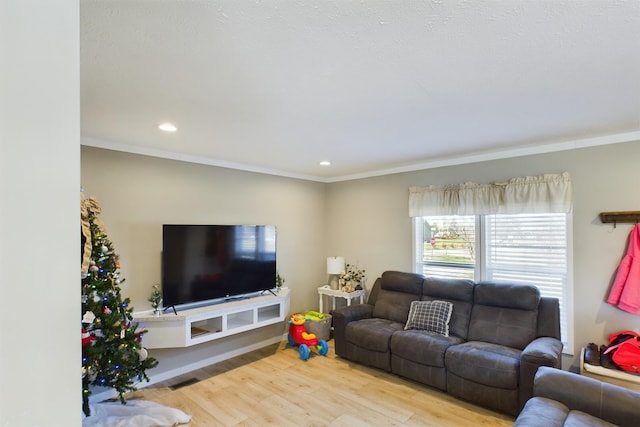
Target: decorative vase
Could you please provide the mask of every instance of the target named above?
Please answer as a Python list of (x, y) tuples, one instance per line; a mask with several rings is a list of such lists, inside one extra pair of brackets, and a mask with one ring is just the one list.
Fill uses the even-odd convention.
[(329, 274), (329, 287), (333, 290), (338, 290), (339, 286), (339, 282), (338, 278), (339, 276), (335, 274), (331, 274), (330, 276)]

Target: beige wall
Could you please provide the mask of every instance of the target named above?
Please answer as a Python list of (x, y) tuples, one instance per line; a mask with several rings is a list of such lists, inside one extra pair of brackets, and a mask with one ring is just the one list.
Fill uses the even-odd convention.
[[(640, 177), (636, 163), (640, 156), (640, 142), (626, 143), (432, 169), (328, 184), (251, 173), (84, 147), (82, 151), (82, 183), (87, 193), (97, 197), (103, 209), (102, 218), (122, 260), (123, 275), (127, 280), (124, 288), (137, 310), (148, 309), (147, 298), (152, 285), (160, 280), (161, 223), (269, 223), (278, 225), (278, 266), (292, 290), (292, 311), (318, 307), (316, 288), (325, 281), (325, 256), (339, 255), (367, 270), (369, 287), (377, 275), (388, 269), (410, 271), (412, 267), (411, 221), (408, 215), (408, 188), (412, 185), (439, 185), (469, 181), (484, 183), (519, 176), (569, 172), (572, 177), (574, 192), (573, 234), (575, 355), (587, 341), (602, 343), (608, 334), (617, 330), (631, 328), (640, 329), (640, 318), (623, 312), (605, 303), (609, 286), (625, 247), (632, 224), (620, 224), (617, 228), (599, 223), (598, 214), (602, 211), (640, 210)], [(575, 362), (575, 358), (566, 358), (565, 368)]]
[[(640, 142), (619, 144), (440, 168), (337, 183), (328, 186), (326, 203), (328, 208), (326, 236), (329, 250), (359, 261), (360, 266), (367, 269), (372, 277), (379, 275), (384, 269), (412, 270), (411, 222), (408, 216), (408, 188), (412, 185), (442, 185), (471, 181), (481, 183), (500, 181), (519, 176), (567, 172), (571, 174), (574, 192), (573, 235), (575, 353), (588, 342), (603, 343), (609, 333), (624, 329), (640, 329), (640, 317), (628, 314), (605, 303), (612, 277), (624, 252), (628, 236), (634, 224), (619, 224), (616, 229), (599, 221), (598, 214), (603, 211), (640, 210)], [(566, 360), (565, 366), (575, 362), (572, 358)]]
[[(147, 300), (154, 284), (160, 283), (161, 265), (162, 223), (207, 224), (273, 224), (277, 226), (278, 271), (286, 279), (285, 285), (291, 288), (291, 311), (300, 311), (318, 307), (316, 288), (326, 280), (324, 227), (325, 217), (325, 184), (137, 155), (83, 146), (81, 166), (82, 185), (86, 194), (96, 197), (102, 209), (101, 218), (120, 258), (123, 283), (123, 293), (132, 300), (134, 311), (145, 311), (151, 308)], [(253, 343), (267, 341), (284, 333), (284, 325), (280, 325), (184, 349), (153, 350), (151, 354), (159, 359), (160, 365), (149, 373), (152, 378), (203, 358), (209, 358), (235, 351), (238, 346), (249, 346)]]

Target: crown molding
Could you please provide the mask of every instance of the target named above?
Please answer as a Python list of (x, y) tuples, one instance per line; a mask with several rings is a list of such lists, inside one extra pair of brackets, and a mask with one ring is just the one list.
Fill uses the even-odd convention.
[(317, 176), (293, 173), (281, 170), (258, 167), (251, 165), (231, 162), (200, 156), (108, 141), (91, 137), (81, 137), (81, 145), (98, 148), (192, 163), (278, 176), (324, 183), (333, 183), (429, 169), (523, 156), (548, 153), (635, 141), (640, 141), (640, 131), (601, 136), (568, 141), (533, 144), (528, 146), (442, 158), (424, 162), (420, 162), (397, 167), (376, 170), (360, 173), (326, 178)]

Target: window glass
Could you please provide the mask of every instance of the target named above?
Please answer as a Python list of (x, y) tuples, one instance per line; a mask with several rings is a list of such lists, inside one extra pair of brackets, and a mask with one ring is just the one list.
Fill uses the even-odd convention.
[(476, 239), (475, 216), (434, 216), (432, 217), (422, 217), (423, 238), (422, 243), (422, 273), (429, 276), (433, 276), (474, 279), (475, 273)]

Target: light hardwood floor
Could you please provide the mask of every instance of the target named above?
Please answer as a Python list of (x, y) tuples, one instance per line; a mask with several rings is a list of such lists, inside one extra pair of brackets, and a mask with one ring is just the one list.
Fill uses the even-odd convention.
[[(330, 353), (324, 357), (312, 352), (308, 361), (301, 361), (297, 348), (287, 345), (285, 341), (185, 375), (162, 384), (157, 384), (130, 394), (127, 399), (142, 398), (183, 410), (192, 416), (190, 427), (235, 426), (477, 426), (512, 426), (514, 418), (461, 401), (441, 392), (378, 370), (365, 367), (334, 356), (333, 340), (329, 340)], [(200, 381), (177, 388), (171, 387), (195, 379)]]

